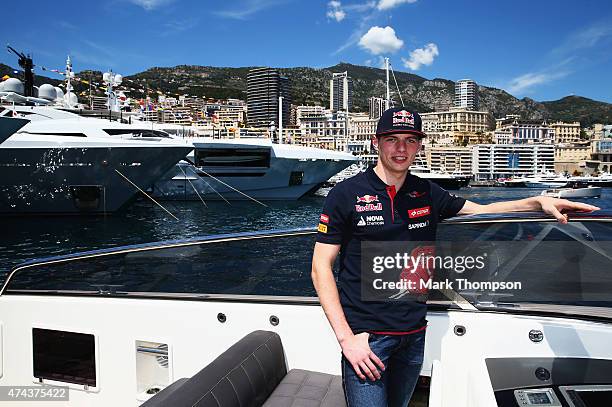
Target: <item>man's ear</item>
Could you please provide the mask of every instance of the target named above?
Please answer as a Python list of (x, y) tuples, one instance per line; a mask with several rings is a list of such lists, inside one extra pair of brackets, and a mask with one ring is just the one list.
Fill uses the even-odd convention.
[(374, 136), (373, 138), (372, 136), (371, 142), (372, 146), (377, 149), (378, 147), (378, 137)]

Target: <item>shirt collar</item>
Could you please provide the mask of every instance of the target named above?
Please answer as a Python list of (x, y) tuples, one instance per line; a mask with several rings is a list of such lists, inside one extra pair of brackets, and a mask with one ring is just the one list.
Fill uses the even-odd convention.
[[(374, 166), (369, 166), (365, 173), (368, 180), (371, 186), (375, 189), (379, 191), (386, 191), (388, 185), (380, 179), (374, 170)], [(409, 178), (412, 174), (408, 173), (403, 184), (400, 189), (395, 192), (399, 192), (405, 189), (410, 182)]]

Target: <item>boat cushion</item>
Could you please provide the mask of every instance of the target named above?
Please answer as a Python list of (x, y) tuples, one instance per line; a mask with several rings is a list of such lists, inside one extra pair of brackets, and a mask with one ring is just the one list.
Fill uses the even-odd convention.
[(297, 369), (293, 369), (286, 375), (263, 406), (266, 407), (342, 407), (346, 406), (341, 377), (328, 374)]
[(287, 373), (284, 351), (278, 334), (266, 331), (255, 331), (246, 336), (231, 347), (212, 362), (192, 377), (173, 389), (168, 388), (168, 393), (164, 390), (143, 404), (147, 407), (170, 406), (174, 407), (215, 406), (228, 407), (232, 406), (249, 407), (262, 406)]

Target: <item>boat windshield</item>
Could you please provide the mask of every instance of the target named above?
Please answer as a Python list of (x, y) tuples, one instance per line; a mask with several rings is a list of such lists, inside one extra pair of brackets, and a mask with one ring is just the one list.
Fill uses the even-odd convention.
[[(278, 300), (292, 298), (317, 297), (311, 282), (311, 261), (315, 230), (300, 230), (212, 236), (196, 239), (125, 247), (32, 261), (15, 267), (3, 287), (2, 294), (89, 295), (215, 298), (228, 298), (232, 296), (261, 296)], [(457, 258), (486, 253), (483, 267), (475, 271), (456, 271), (457, 263), (434, 272), (438, 278), (464, 279), (470, 283), (439, 290), (435, 287), (428, 292), (431, 304), (468, 308), (474, 310), (496, 308), (514, 312), (539, 311), (612, 318), (612, 264), (612, 216), (585, 217), (563, 226), (551, 219), (532, 218), (457, 218), (439, 225), (438, 241)]]

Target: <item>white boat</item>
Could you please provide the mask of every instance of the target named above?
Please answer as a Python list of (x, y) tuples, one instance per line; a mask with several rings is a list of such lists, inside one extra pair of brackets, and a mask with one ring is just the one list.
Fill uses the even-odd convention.
[(457, 190), (468, 186), (471, 179), (470, 176), (454, 173), (432, 171), (427, 165), (414, 165), (410, 167), (410, 173), (420, 178), (429, 180), (448, 190)]
[[(194, 146), (194, 150), (185, 161), (179, 164), (153, 186), (153, 196), (162, 199), (187, 200), (212, 199), (243, 200), (251, 198), (259, 200), (296, 200), (309, 193), (317, 190), (331, 177), (352, 164), (358, 162), (358, 158), (348, 153), (288, 144), (277, 144), (266, 138), (222, 139), (201, 138), (185, 139)], [(196, 177), (191, 181), (185, 177)]]
[(570, 178), (552, 173), (547, 173), (543, 174), (536, 175), (532, 177), (527, 177), (523, 179), (524, 185), (528, 188), (561, 188), (567, 186)]
[(178, 140), (173, 140), (163, 132), (147, 130), (137, 126), (84, 117), (51, 106), (4, 105), (2, 113), (27, 118), (28, 123), (5, 140), (0, 146), (0, 214), (98, 214), (111, 213), (127, 207), (140, 192), (133, 184), (142, 189), (147, 189), (190, 151), (192, 146)]
[(594, 176), (588, 176), (590, 175), (583, 176), (579, 176), (571, 177), (569, 181), (569, 186), (578, 185), (584, 185), (602, 187), (612, 187), (612, 174), (606, 173), (605, 172)]
[[(0, 292), (0, 386), (27, 386), (65, 396), (61, 406), (161, 406), (262, 406), (266, 400), (295, 402), (304, 379), (311, 381), (309, 405), (320, 406), (327, 394), (329, 405), (343, 406), (340, 372), (340, 348), (310, 284), (311, 260), (315, 230), (298, 230), (226, 235), (109, 249), (33, 261), (14, 267)], [(609, 406), (612, 399), (612, 283), (611, 272), (612, 213), (599, 211), (593, 214), (576, 214), (566, 226), (540, 214), (518, 214), (459, 217), (440, 224), (437, 238), (463, 254), (489, 253), (484, 270), (460, 273), (472, 286), (431, 291), (428, 303), (428, 324), (421, 385), (414, 396), (431, 407), (477, 407), (534, 405), (561, 406)], [(513, 283), (514, 289), (495, 289), (493, 283)], [(29, 401), (29, 405), (48, 405), (47, 401)]]
[(549, 189), (542, 192), (541, 195), (545, 196), (549, 196), (559, 198), (597, 198), (601, 196), (602, 187), (597, 187), (590, 186), (583, 188), (571, 188)]

